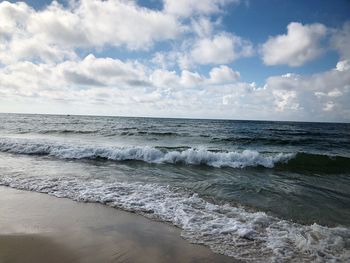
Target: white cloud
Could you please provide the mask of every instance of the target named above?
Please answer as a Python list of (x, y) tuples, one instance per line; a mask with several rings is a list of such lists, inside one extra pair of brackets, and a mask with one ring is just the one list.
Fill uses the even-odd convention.
[[(93, 108), (95, 114), (107, 113), (114, 114), (158, 116), (199, 117), (203, 116), (224, 118), (312, 120), (349, 121), (350, 111), (350, 69), (332, 70), (308, 76), (288, 74), (268, 78), (264, 86), (258, 86), (254, 83), (245, 83), (238, 80), (239, 73), (223, 65), (212, 68), (207, 76), (188, 70), (184, 70), (179, 73), (162, 69), (152, 69), (136, 61), (124, 61), (108, 58), (96, 58), (92, 54), (81, 60), (71, 60), (56, 64), (36, 64), (29, 62), (17, 62), (0, 69), (0, 109), (11, 102), (18, 105), (44, 105), (49, 109), (56, 109), (57, 113), (69, 109), (76, 113), (82, 113)], [(21, 108), (26, 111), (33, 107)]]
[(31, 36), (26, 30), (27, 25), (35, 11), (24, 3), (22, 2), (13, 4), (5, 1), (0, 4), (0, 62), (7, 64), (17, 61), (19, 59), (25, 59), (29, 60), (34, 59), (40, 59), (46, 61), (53, 59), (61, 59), (68, 55), (70, 58), (73, 54), (53, 46), (50, 46), (36, 37)]
[(238, 36), (226, 32), (222, 32), (212, 35), (212, 33), (216, 31), (213, 28), (213, 23), (208, 20), (203, 18), (193, 19), (191, 23), (195, 34), (182, 41), (180, 45), (174, 45), (170, 51), (162, 52), (158, 52), (154, 54), (152, 61), (155, 65), (164, 69), (173, 69), (177, 66), (182, 70), (192, 70), (201, 65), (221, 65), (230, 63), (240, 58), (252, 56), (254, 54), (253, 45), (251, 42)]
[(192, 27), (194, 32), (200, 37), (206, 37), (211, 35), (214, 29), (213, 27), (214, 27), (213, 23), (208, 18), (204, 17), (200, 17), (197, 19), (192, 19)]
[(156, 41), (169, 39), (173, 39), (181, 32), (182, 28), (176, 18), (171, 15), (149, 9), (139, 7), (132, 1), (114, 1), (82, 0), (81, 4), (75, 12), (80, 16), (85, 29), (88, 33), (89, 41), (95, 45), (101, 45), (108, 44), (116, 46), (125, 45), (132, 49), (143, 49), (149, 47)]
[(161, 70), (156, 70), (150, 75), (150, 79), (151, 83), (157, 87), (166, 88), (171, 88), (180, 90), (182, 87), (191, 88), (195, 88), (201, 86), (219, 85), (236, 82), (240, 75), (240, 73), (231, 69), (228, 66), (222, 65), (219, 67), (215, 67), (210, 70), (208, 78), (196, 72), (192, 72), (188, 70), (182, 70), (179, 76), (175, 71)]
[(199, 14), (210, 15), (208, 14), (216, 13), (222, 11), (222, 7), (226, 6), (227, 4), (236, 3), (236, 4), (240, 2), (239, 0), (199, 0), (201, 1), (193, 0), (164, 0), (164, 8), (165, 12), (173, 14), (180, 16), (189, 16)]
[(346, 71), (350, 69), (350, 60), (341, 60), (343, 61), (339, 61), (336, 66), (336, 70), (341, 71)]
[(287, 34), (270, 37), (262, 46), (261, 50), (263, 62), (267, 65), (273, 65), (286, 64), (290, 66), (299, 66), (317, 57), (322, 53), (322, 49), (320, 46), (320, 41), (326, 34), (326, 27), (321, 24), (302, 25), (301, 23), (291, 22), (287, 28)]
[(35, 64), (31, 62), (18, 62), (3, 68), (0, 71), (0, 89), (7, 94), (13, 97), (41, 97), (49, 99), (52, 98), (74, 100), (74, 93), (90, 90), (108, 89), (109, 91), (116, 90), (122, 91), (128, 89), (133, 92), (144, 87), (151, 88), (151, 85), (146, 75), (144, 66), (136, 62), (123, 62), (117, 59), (105, 58), (98, 58), (89, 54), (86, 58), (80, 61), (66, 61), (56, 65), (52, 64)]
[(236, 36), (226, 33), (222, 33), (218, 34), (211, 38), (202, 38), (197, 40), (193, 47), (191, 54), (192, 57), (195, 62), (201, 64), (224, 64), (229, 63), (241, 57), (245, 57), (253, 55), (253, 49), (252, 44), (248, 41)]
[(165, 70), (157, 69), (150, 75), (150, 80), (155, 86), (160, 87), (167, 88), (172, 87), (178, 85), (179, 81), (179, 77), (177, 75), (175, 71), (169, 71)]
[(335, 105), (334, 102), (331, 101), (326, 103), (325, 104), (323, 108), (324, 111), (329, 112), (333, 110)]
[(350, 43), (350, 22), (346, 22), (345, 24), (344, 22), (343, 28), (339, 30), (335, 30), (335, 32), (332, 37), (331, 41), (332, 45), (335, 49), (337, 49), (340, 54), (342, 59), (350, 59), (350, 47), (349, 49)]
[(55, 69), (53, 66), (46, 64), (35, 64), (31, 62), (26, 61), (24, 62), (19, 62), (0, 69), (0, 90), (8, 96), (12, 98), (21, 97), (33, 97), (40, 96), (38, 93), (42, 90), (47, 90), (48, 93), (50, 93), (57, 88), (58, 89), (63, 82), (55, 73)]
[(97, 58), (91, 54), (87, 56), (87, 57), (80, 61), (66, 61), (56, 66), (57, 74), (61, 75), (63, 79), (65, 79), (66, 83), (72, 86), (107, 86), (120, 89), (136, 86), (149, 86), (148, 80), (145, 74), (145, 67), (141, 64), (135, 61), (124, 62), (118, 59), (106, 58)]
[(54, 45), (50, 45), (46, 43), (35, 37), (31, 38), (27, 38), (23, 39), (19, 38), (14, 38), (11, 42), (4, 44), (2, 48), (0, 44), (0, 62), (3, 62), (5, 64), (9, 64), (15, 62), (19, 60), (38, 61), (42, 61), (48, 63), (55, 61), (62, 61), (66, 59), (72, 59), (77, 57), (74, 51), (67, 49), (62, 48)]
[(39, 59), (46, 62), (50, 61), (55, 62), (74, 57), (74, 49), (79, 48), (97, 48), (107, 46), (126, 46), (129, 50), (150, 48), (157, 41), (174, 39), (184, 30), (184, 26), (172, 15), (138, 6), (134, 1), (110, 0), (105, 1), (93, 0), (81, 0), (66, 8), (54, 1), (47, 7), (42, 10), (37, 11), (23, 3), (14, 3), (4, 2), (0, 3), (0, 62), (8, 64), (18, 60), (28, 60)]
[(198, 73), (194, 72), (191, 72), (187, 70), (183, 70), (181, 73), (181, 75), (180, 84), (185, 87), (192, 87), (196, 86), (200, 84), (202, 84), (203, 80), (203, 76), (202, 78)]
[[(170, 51), (171, 55), (154, 58), (164, 68), (173, 60), (183, 70), (191, 69), (196, 64), (223, 64), (231, 62), (237, 58), (250, 56), (253, 50), (250, 42), (232, 34), (224, 33), (215, 34), (216, 27), (220, 26), (221, 20), (212, 21), (210, 17), (202, 16), (218, 12), (227, 4), (240, 2), (236, 0), (171, 1), (165, 1), (164, 9), (160, 11), (139, 6), (136, 1), (112, 0), (82, 0), (78, 1), (70, 1), (68, 6), (64, 6), (54, 1), (44, 9), (36, 10), (22, 2), (18, 3), (0, 2), (0, 63), (9, 64), (24, 60), (49, 63), (59, 63), (66, 60), (78, 59), (77, 50), (102, 50), (106, 47), (111, 48), (122, 47), (132, 50), (147, 50), (159, 41), (176, 40), (176, 47), (181, 49)], [(199, 15), (188, 20), (177, 16), (177, 10)]]
[(290, 111), (294, 111), (298, 110), (299, 106), (299, 104), (297, 101), (297, 92), (294, 90), (284, 90), (277, 89), (272, 91), (272, 93), (274, 100), (275, 108), (277, 112), (283, 112), (287, 110)]
[[(45, 43), (67, 47), (71, 47), (90, 46), (89, 34), (91, 34), (86, 30), (84, 20), (85, 14), (77, 14), (78, 9), (66, 8), (54, 1), (45, 9), (38, 11), (31, 10), (31, 12), (24, 29), (30, 38), (34, 37)], [(80, 2), (84, 4), (84, 1)]]
[(316, 120), (336, 120), (340, 121), (349, 120), (350, 105), (346, 102), (350, 100), (350, 70), (349, 68), (342, 71), (336, 70), (332, 70), (308, 76), (300, 76), (296, 75), (271, 77), (267, 79), (267, 89), (274, 91), (275, 104), (278, 110), (288, 112), (293, 115), (295, 119)]
[(216, 87), (214, 93), (222, 95), (222, 104), (224, 109), (234, 115), (243, 118), (288, 120), (319, 121), (349, 121), (350, 111), (350, 81), (350, 69), (340, 71), (332, 69), (328, 71), (312, 75), (304, 75), (287, 74), (280, 76), (274, 76), (267, 79), (266, 83), (263, 87), (259, 87), (253, 84), (238, 82), (227, 85), (223, 85)]
[(220, 84), (227, 83), (235, 81), (240, 77), (240, 73), (236, 71), (234, 71), (230, 68), (228, 66), (222, 65), (219, 67), (212, 68), (210, 72), (209, 73), (210, 77), (209, 82), (213, 84)]
[(14, 33), (17, 33), (17, 31), (20, 31), (20, 28), (24, 27), (29, 17), (33, 10), (23, 2), (16, 3), (12, 4), (6, 1), (0, 3), (0, 39), (5, 39), (9, 37)]

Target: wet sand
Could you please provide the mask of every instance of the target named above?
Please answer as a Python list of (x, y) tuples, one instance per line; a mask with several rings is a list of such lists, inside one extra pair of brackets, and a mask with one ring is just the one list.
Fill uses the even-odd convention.
[(180, 230), (164, 223), (156, 222), (135, 214), (111, 208), (98, 204), (79, 203), (71, 200), (58, 198), (44, 194), (22, 191), (0, 186), (0, 263), (15, 262), (104, 262), (189, 262), (236, 262), (234, 259), (213, 253), (210, 249), (203, 246), (191, 244), (180, 237)]

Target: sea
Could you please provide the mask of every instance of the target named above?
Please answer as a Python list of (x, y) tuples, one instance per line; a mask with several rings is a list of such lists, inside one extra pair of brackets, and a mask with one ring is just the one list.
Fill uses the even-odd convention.
[(182, 237), (190, 242), (204, 245), (216, 252), (247, 262), (350, 262), (350, 124), (334, 123), (281, 122), (261, 121), (177, 119), (121, 117), (7, 114), (0, 114), (0, 185), (18, 189), (44, 193), (61, 198), (67, 198), (80, 202), (93, 202), (139, 214), (148, 218), (168, 223), (180, 228)]

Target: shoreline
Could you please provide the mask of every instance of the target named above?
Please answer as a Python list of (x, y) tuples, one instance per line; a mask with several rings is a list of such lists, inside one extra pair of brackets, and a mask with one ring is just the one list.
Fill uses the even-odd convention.
[(0, 262), (42, 262), (160, 262), (239, 262), (232, 258), (212, 252), (209, 248), (199, 245), (189, 243), (180, 236), (181, 230), (168, 224), (151, 220), (139, 215), (94, 203), (81, 203), (67, 199), (50, 196), (46, 194), (19, 190), (4, 186), (0, 186), (0, 198), (1, 202), (0, 213)]

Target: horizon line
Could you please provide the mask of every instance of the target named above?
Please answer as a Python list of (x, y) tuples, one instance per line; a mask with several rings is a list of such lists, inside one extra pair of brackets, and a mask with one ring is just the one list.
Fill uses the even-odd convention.
[(216, 118), (211, 118), (189, 117), (171, 117), (149, 116), (137, 116), (109, 115), (87, 114), (74, 114), (52, 113), (33, 113), (13, 112), (0, 112), (0, 114), (5, 114), (28, 115), (38, 115), (61, 116), (70, 116), (93, 117), (103, 117), (126, 118), (137, 118), (160, 119), (168, 119), (199, 120), (206, 120), (213, 121), (217, 120), (222, 121), (241, 121), (264, 122), (279, 122), (302, 123), (318, 123), (339, 124), (350, 124), (350, 120), (349, 122), (329, 121), (313, 121), (291, 120), (279, 120), (257, 119), (238, 119)]

